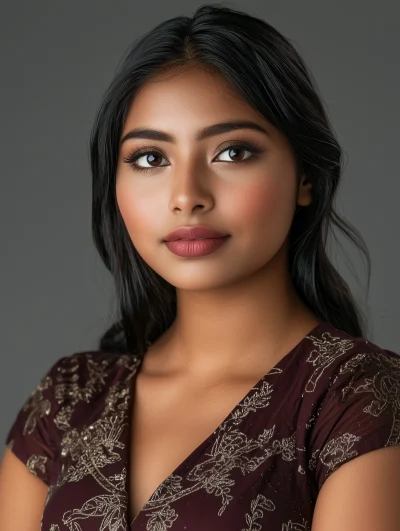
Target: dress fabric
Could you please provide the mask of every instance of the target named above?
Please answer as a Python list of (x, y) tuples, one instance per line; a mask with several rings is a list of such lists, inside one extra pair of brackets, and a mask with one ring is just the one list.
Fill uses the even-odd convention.
[(7, 445), (30, 470), (49, 486), (42, 519), (41, 531), (261, 531), (310, 531), (317, 496), (326, 479), (344, 463), (373, 450), (400, 444), (400, 356), (361, 338), (355, 338), (322, 321), (253, 386), (222, 422), (158, 487), (133, 521), (128, 521), (129, 432), (134, 384), (142, 363), (135, 356), (101, 351), (78, 352), (61, 358), (53, 365), (19, 411), (6, 439)]

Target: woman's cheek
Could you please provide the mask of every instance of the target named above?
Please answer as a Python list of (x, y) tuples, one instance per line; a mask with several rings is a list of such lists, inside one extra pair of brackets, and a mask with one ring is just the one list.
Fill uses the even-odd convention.
[(266, 183), (262, 182), (256, 183), (241, 191), (237, 195), (233, 209), (240, 225), (251, 225), (255, 229), (259, 228), (264, 229), (272, 226), (277, 230), (283, 223), (285, 229), (290, 225), (293, 207), (293, 198), (288, 186), (284, 186), (280, 181)]
[(135, 228), (148, 227), (148, 221), (154, 218), (154, 213), (157, 209), (154, 193), (144, 190), (138, 190), (130, 181), (121, 178), (120, 182), (117, 182), (116, 191), (117, 202), (122, 216), (129, 230), (130, 227)]
[(143, 201), (137, 201), (137, 196), (129, 185), (123, 182), (117, 185), (116, 192), (117, 201), (119, 210), (133, 244), (139, 243), (141, 236), (145, 237), (146, 225), (148, 228), (147, 217), (149, 213)]

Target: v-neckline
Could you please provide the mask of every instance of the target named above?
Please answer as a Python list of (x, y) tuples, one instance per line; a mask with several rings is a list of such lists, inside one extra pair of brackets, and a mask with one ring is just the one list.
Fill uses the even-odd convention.
[(126, 411), (128, 416), (127, 423), (128, 422), (126, 452), (126, 467), (125, 488), (127, 500), (127, 514), (128, 530), (133, 531), (133, 526), (145, 510), (147, 504), (156, 491), (160, 489), (170, 477), (176, 475), (193, 457), (198, 452), (208, 446), (213, 437), (235, 414), (252, 392), (256, 391), (260, 388), (267, 377), (287, 363), (290, 358), (301, 348), (306, 340), (312, 335), (316, 334), (320, 329), (325, 327), (328, 323), (321, 321), (312, 329), (286, 354), (256, 382), (247, 392), (243, 397), (232, 409), (218, 426), (196, 447), (189, 454), (156, 488), (134, 518), (130, 521), (129, 515), (130, 489), (131, 446), (133, 402), (136, 380), (142, 366), (143, 357), (135, 367), (135, 372), (129, 383), (128, 406)]

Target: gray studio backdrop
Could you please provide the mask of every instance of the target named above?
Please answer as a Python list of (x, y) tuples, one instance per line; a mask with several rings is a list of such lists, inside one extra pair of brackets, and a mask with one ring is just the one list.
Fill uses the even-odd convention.
[[(23, 401), (56, 359), (76, 351), (95, 347), (98, 336), (110, 322), (115, 305), (111, 279), (96, 254), (91, 239), (91, 180), (88, 155), (88, 138), (91, 124), (103, 93), (109, 83), (122, 56), (135, 38), (164, 19), (183, 14), (190, 15), (202, 2), (186, 0), (106, 1), (95, 0), (15, 2), (10, 0), (1, 4), (0, 30), (1, 78), (0, 89), (1, 121), (0, 264), (1, 359), (0, 382), (0, 437), (2, 441)], [(400, 91), (398, 19), (400, 14), (397, 0), (382, 0), (378, 3), (364, 0), (331, 1), (265, 0), (241, 0), (224, 4), (264, 18), (292, 41), (311, 69), (346, 155), (344, 177), (337, 206), (339, 211), (360, 230), (370, 250), (372, 261), (372, 274), (369, 299), (365, 300), (365, 271), (361, 257), (348, 246), (344, 248), (353, 262), (358, 284), (344, 258), (338, 258), (339, 268), (352, 287), (358, 300), (366, 306), (369, 322), (368, 338), (382, 346), (400, 353), (399, 273), (400, 269), (399, 235), (400, 223), (399, 207), (400, 185), (399, 155)]]

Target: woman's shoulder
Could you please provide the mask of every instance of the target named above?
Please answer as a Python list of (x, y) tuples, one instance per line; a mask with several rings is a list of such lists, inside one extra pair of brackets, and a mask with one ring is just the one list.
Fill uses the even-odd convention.
[(311, 456), (310, 467), (315, 470), (319, 490), (331, 473), (344, 463), (361, 454), (384, 447), (400, 444), (400, 427), (397, 420), (400, 391), (400, 356), (395, 352), (378, 345), (362, 337), (354, 337), (328, 324), (324, 324), (320, 328), (309, 335), (306, 356), (311, 368), (308, 375), (304, 395), (304, 410), (308, 415), (307, 430), (310, 430), (307, 439)]
[(68, 355), (58, 358), (51, 366), (45, 378), (49, 378), (52, 384), (80, 384), (97, 386), (105, 383), (106, 379), (111, 378), (117, 378), (125, 373), (129, 374), (138, 365), (139, 361), (138, 357), (128, 353), (117, 353), (109, 351), (95, 350), (85, 350), (72, 353)]
[(9, 443), (19, 431), (23, 436), (34, 435), (42, 429), (46, 429), (52, 435), (55, 429), (62, 431), (70, 427), (71, 418), (73, 414), (85, 415), (85, 409), (93, 407), (98, 401), (102, 401), (109, 390), (124, 388), (135, 373), (139, 361), (137, 357), (128, 353), (124, 354), (97, 350), (85, 350), (75, 352), (61, 357), (51, 364), (48, 369), (25, 399), (7, 439)]
[(361, 363), (375, 365), (385, 365), (389, 367), (399, 367), (400, 363), (400, 355), (394, 351), (373, 342), (362, 336), (356, 337), (326, 322), (322, 322), (319, 326), (314, 329), (307, 337), (306, 351), (309, 356), (309, 361), (329, 367), (334, 371), (339, 370), (344, 364), (348, 364), (352, 360), (353, 364)]
[(88, 404), (92, 406), (97, 402), (102, 400), (114, 389), (124, 389), (132, 378), (139, 363), (139, 358), (128, 353), (123, 354), (97, 350), (87, 350), (72, 353), (58, 359), (50, 368), (31, 396), (30, 403), (40, 401), (43, 408), (43, 401), (47, 402), (57, 423), (57, 416), (59, 416), (61, 424), (66, 412), (83, 411)]
[(344, 404), (352, 393), (354, 400), (367, 401), (374, 394), (384, 396), (389, 402), (393, 391), (400, 397), (400, 355), (363, 337), (355, 337), (327, 323), (323, 323), (308, 335), (303, 359), (305, 363), (304, 374), (305, 395), (309, 395), (313, 405), (327, 402)]
[(23, 403), (6, 437), (6, 445), (26, 464), (30, 471), (49, 484), (54, 464), (57, 460), (61, 441), (65, 433), (84, 425), (93, 417), (100, 415), (113, 405), (124, 401), (128, 383), (134, 374), (139, 361), (137, 357), (127, 354), (91, 350), (77, 352), (61, 357), (53, 363)]

